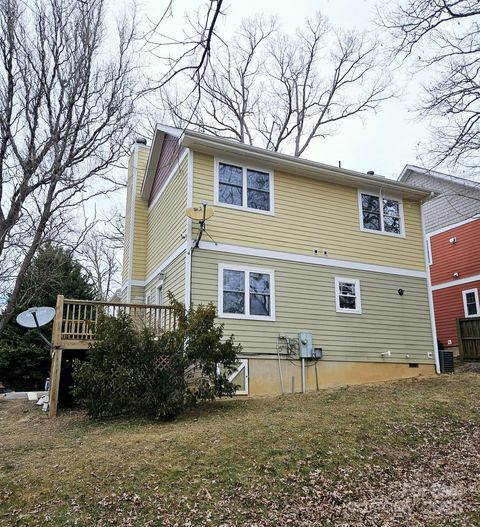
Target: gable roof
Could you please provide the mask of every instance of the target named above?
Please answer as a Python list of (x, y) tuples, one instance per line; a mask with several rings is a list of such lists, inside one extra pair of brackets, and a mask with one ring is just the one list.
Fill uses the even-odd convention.
[(196, 151), (213, 155), (225, 155), (240, 158), (248, 157), (252, 161), (257, 162), (272, 169), (284, 171), (290, 174), (303, 176), (328, 182), (359, 188), (373, 188), (399, 194), (412, 199), (426, 201), (436, 195), (428, 189), (424, 189), (378, 175), (372, 175), (288, 155), (245, 144), (232, 140), (190, 130), (183, 130), (165, 125), (159, 124), (156, 127), (144, 178), (141, 194), (144, 199), (148, 200), (151, 192), (157, 167), (165, 138), (168, 135), (178, 138), (179, 145)]
[(145, 174), (141, 190), (141, 197), (146, 200), (148, 200), (150, 196), (155, 178), (156, 170), (160, 157), (165, 139), (167, 135), (174, 136), (172, 137), (180, 138), (182, 134), (182, 130), (180, 129), (161, 124), (157, 124), (155, 130), (145, 171)]
[(415, 173), (418, 174), (430, 176), (434, 178), (446, 181), (464, 187), (470, 187), (475, 189), (480, 190), (480, 182), (477, 182), (456, 176), (436, 171), (421, 167), (415, 165), (407, 164), (402, 171), (398, 179), (398, 181), (406, 183), (411, 175)]

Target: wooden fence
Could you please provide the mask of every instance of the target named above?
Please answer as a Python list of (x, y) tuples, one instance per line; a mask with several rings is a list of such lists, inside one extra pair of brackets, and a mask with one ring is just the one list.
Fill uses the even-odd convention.
[(470, 318), (465, 318), (457, 319), (457, 331), (460, 357), (462, 360), (469, 361), (480, 361), (480, 317), (472, 317)]

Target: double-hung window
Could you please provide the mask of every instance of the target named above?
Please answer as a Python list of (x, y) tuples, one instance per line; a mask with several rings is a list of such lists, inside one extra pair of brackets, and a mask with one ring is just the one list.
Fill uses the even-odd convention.
[(355, 279), (336, 277), (335, 282), (336, 311), (342, 313), (346, 313), (361, 314), (360, 281)]
[(243, 318), (257, 320), (274, 320), (274, 272), (270, 270), (247, 268), (224, 264), (219, 265), (218, 304), (219, 316), (229, 318)]
[(385, 196), (385, 195), (364, 191), (359, 192), (359, 201), (361, 230), (370, 231), (398, 236), (404, 236), (403, 219), (403, 207), (401, 199)]
[(478, 291), (477, 289), (470, 289), (468, 290), (462, 291), (465, 317), (480, 316), (480, 309)]
[(216, 163), (216, 191), (215, 202), (219, 205), (245, 209), (258, 212), (269, 213), (273, 213), (273, 202), (272, 173), (270, 172), (239, 165), (218, 161)]

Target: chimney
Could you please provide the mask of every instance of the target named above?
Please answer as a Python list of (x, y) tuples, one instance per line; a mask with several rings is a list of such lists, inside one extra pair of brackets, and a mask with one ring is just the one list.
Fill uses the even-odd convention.
[(369, 170), (368, 172), (367, 170), (367, 175), (369, 175), (373, 176), (375, 174), (373, 170)]
[(147, 142), (146, 138), (141, 137), (137, 137), (135, 140), (135, 142), (136, 144), (147, 145)]

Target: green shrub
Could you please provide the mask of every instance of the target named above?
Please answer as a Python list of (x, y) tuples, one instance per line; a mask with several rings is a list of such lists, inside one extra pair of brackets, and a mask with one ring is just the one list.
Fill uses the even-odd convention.
[[(69, 298), (92, 300), (95, 296), (95, 290), (89, 278), (84, 272), (80, 264), (73, 258), (71, 251), (46, 243), (39, 250), (28, 270), (20, 288), (19, 301), (14, 317), (0, 335), (0, 382), (9, 388), (17, 390), (33, 390), (44, 389), (45, 381), (49, 375), (50, 365), (50, 350), (34, 330), (29, 330), (18, 325), (15, 319), (16, 315), (28, 307), (39, 306), (46, 306), (55, 307), (57, 294), (62, 294)], [(42, 332), (49, 338), (52, 324), (42, 327)]]
[[(234, 395), (235, 387), (228, 379), (228, 375), (235, 367), (240, 346), (235, 344), (233, 336), (223, 341), (223, 325), (215, 325), (215, 309), (213, 305), (201, 306), (186, 312), (183, 306), (171, 297), (178, 323), (177, 330), (164, 332), (157, 338), (149, 328), (137, 329), (132, 318), (122, 313), (118, 318), (104, 317), (99, 321), (96, 333), (96, 342), (89, 348), (88, 361), (76, 363), (74, 373), (74, 395), (93, 417), (102, 417), (123, 415), (155, 417), (168, 420), (177, 417), (185, 408), (203, 400), (211, 400), (217, 397)], [(222, 366), (221, 374), (218, 365)]]
[(50, 351), (40, 339), (34, 331), (28, 331), (21, 327), (12, 323), (7, 326), (0, 337), (0, 382), (9, 388), (21, 391), (36, 390), (43, 390), (45, 386), (45, 381), (49, 374), (50, 364)]

